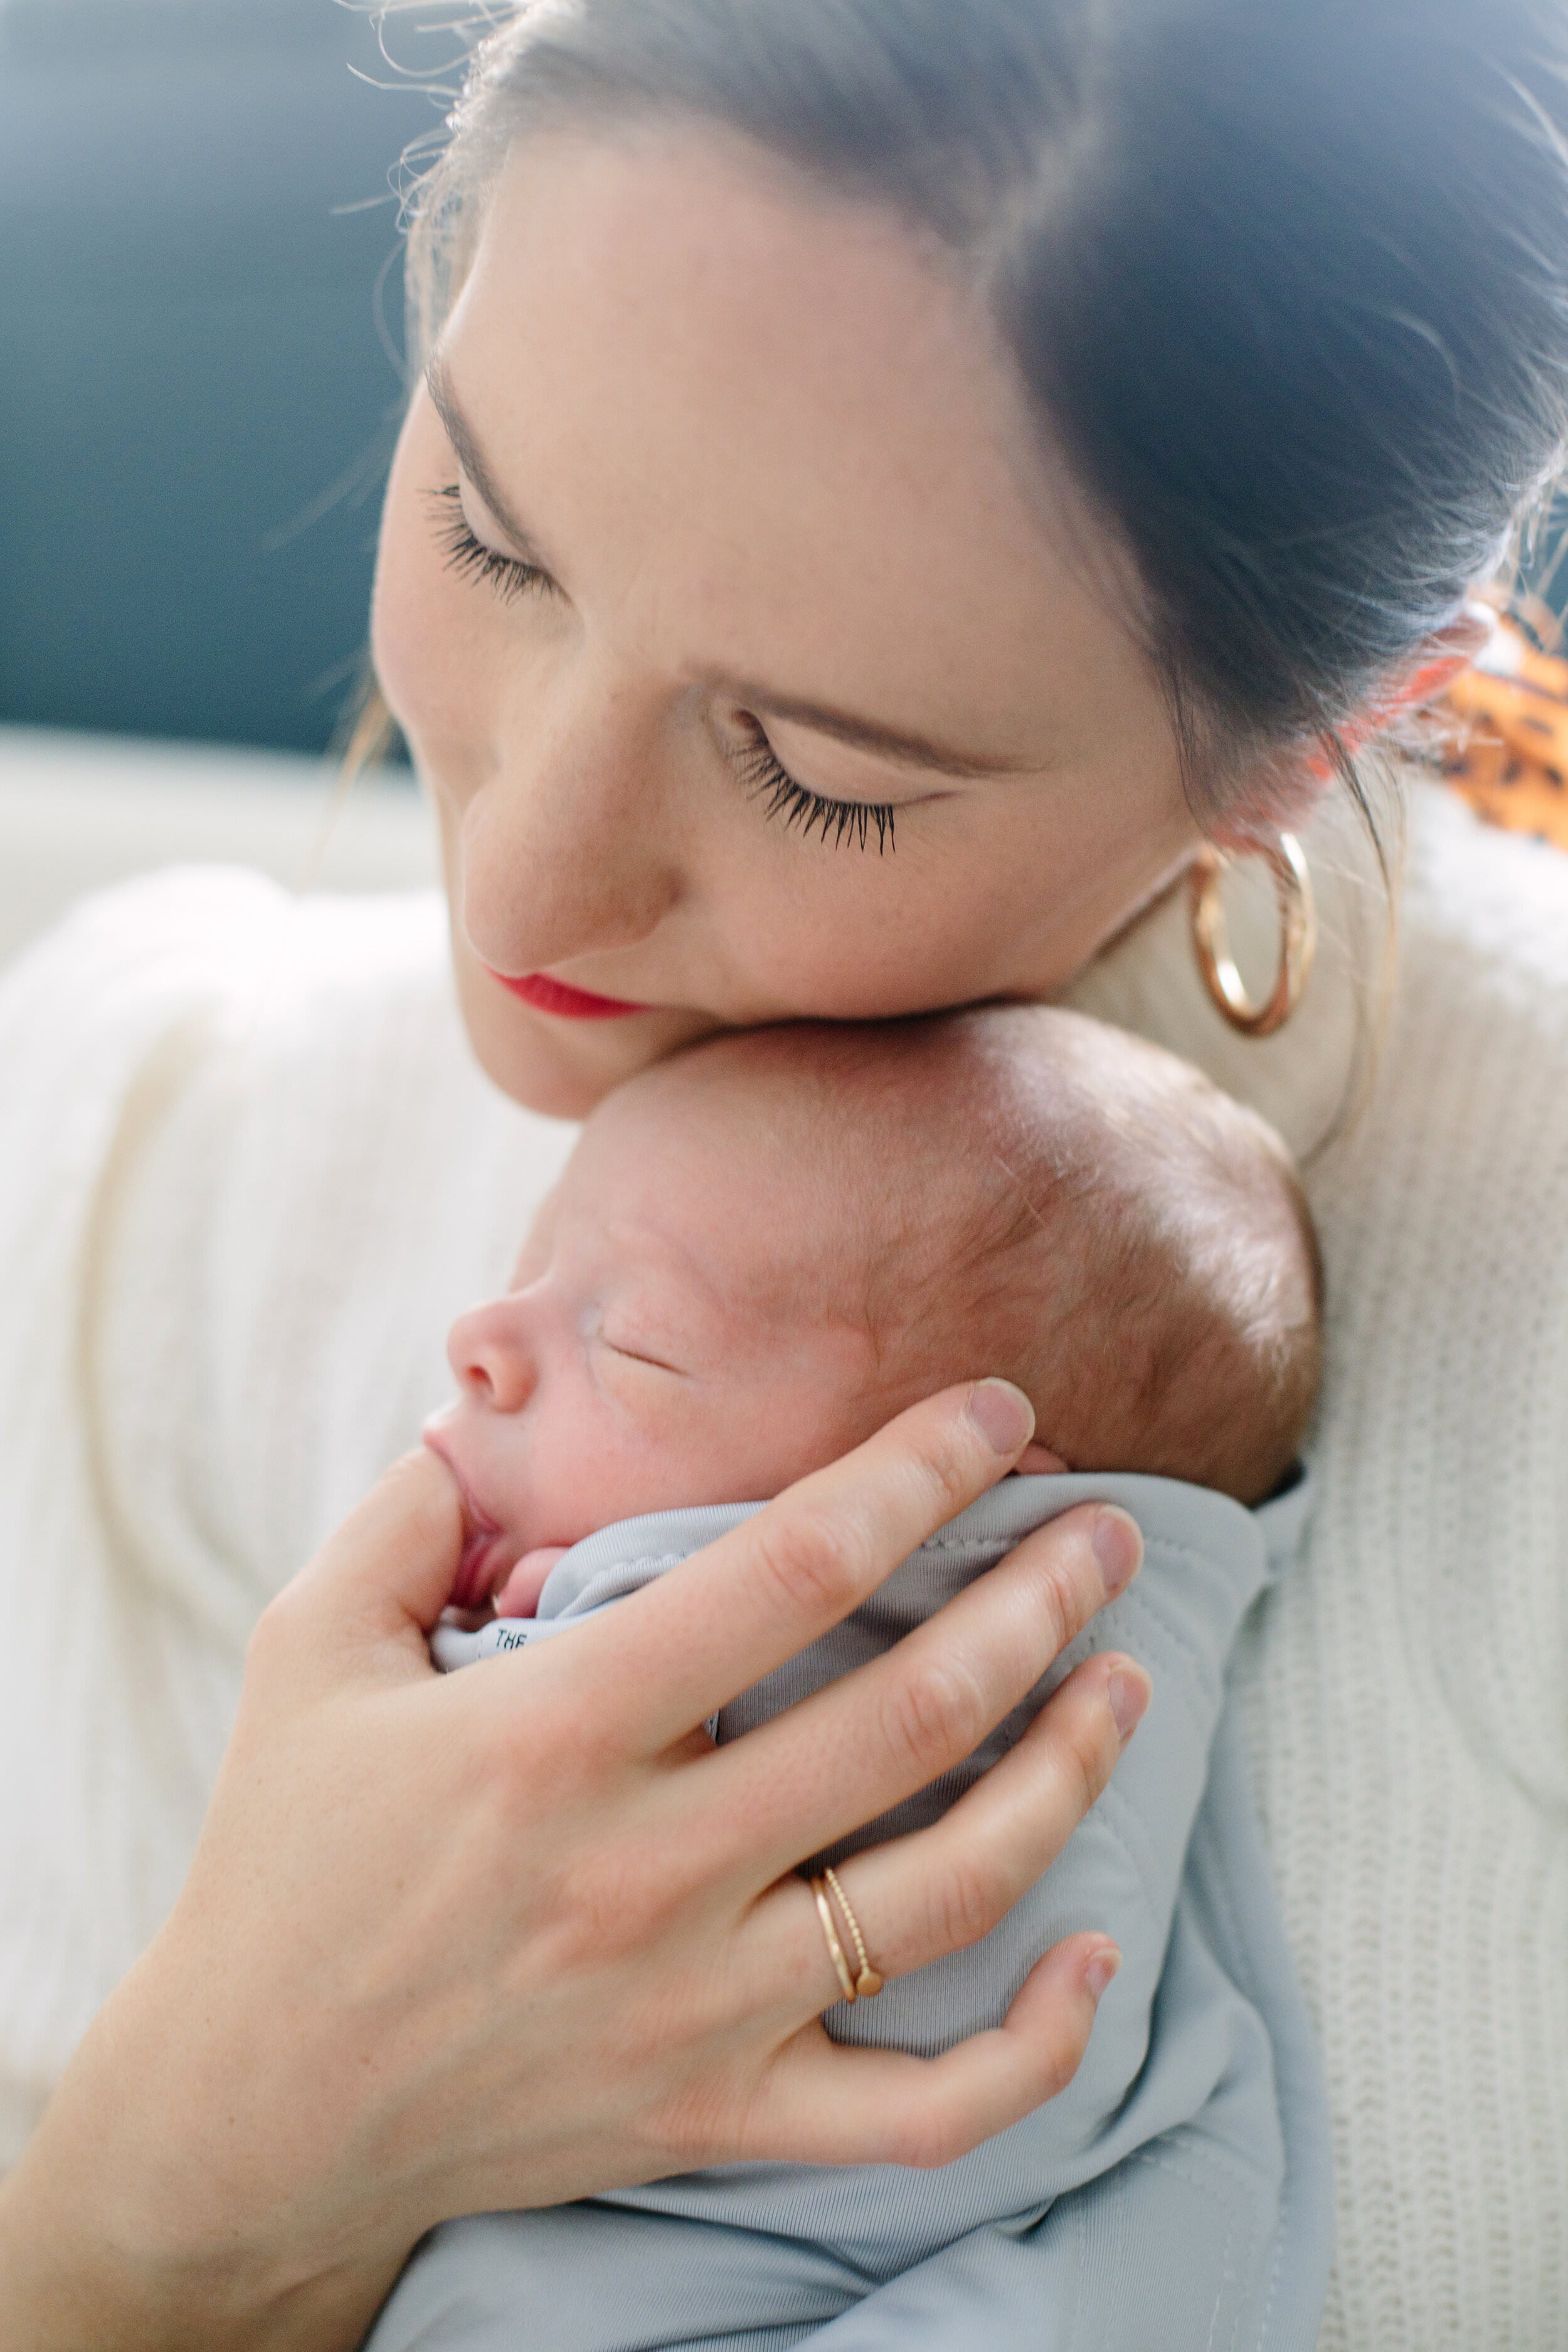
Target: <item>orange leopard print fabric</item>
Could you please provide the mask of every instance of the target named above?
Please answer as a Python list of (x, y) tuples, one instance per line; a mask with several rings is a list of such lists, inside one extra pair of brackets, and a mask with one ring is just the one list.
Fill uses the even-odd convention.
[(1487, 822), (1568, 848), (1568, 659), (1541, 652), (1518, 623), (1503, 617), (1478, 662), (1453, 680), (1446, 692), (1447, 708), (1456, 720), (1452, 743), (1441, 764), (1447, 781)]

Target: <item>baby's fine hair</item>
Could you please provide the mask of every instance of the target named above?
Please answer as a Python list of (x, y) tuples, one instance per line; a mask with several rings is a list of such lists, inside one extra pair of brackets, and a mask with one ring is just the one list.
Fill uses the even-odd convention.
[(833, 1298), (872, 1335), (889, 1395), (915, 1395), (967, 1377), (997, 1372), (1018, 1382), (1035, 1404), (1037, 1437), (1077, 1470), (1131, 1470), (1179, 1478), (1257, 1503), (1290, 1470), (1316, 1400), (1321, 1363), (1322, 1277), (1315, 1234), (1300, 1184), (1276, 1131), (1183, 1061), (1142, 1040), (1059, 1007), (1002, 1005), (868, 1025), (799, 1024), (715, 1040), (684, 1059), (725, 1058), (724, 1084), (750, 1094), (783, 1155), (825, 1187), (824, 1245)]

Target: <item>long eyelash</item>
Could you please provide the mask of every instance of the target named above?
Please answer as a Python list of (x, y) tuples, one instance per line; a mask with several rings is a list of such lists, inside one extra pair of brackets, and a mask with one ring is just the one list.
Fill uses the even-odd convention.
[(459, 484), (454, 483), (426, 494), (434, 511), (437, 543), (442, 548), (447, 568), (464, 577), (481, 580), (507, 603), (523, 594), (548, 589), (552, 584), (549, 575), (538, 567), (502, 554), (481, 542), (469, 528), (462, 511)]
[(845, 801), (820, 794), (800, 784), (784, 768), (766, 739), (762, 737), (742, 754), (736, 765), (750, 796), (763, 801), (766, 819), (783, 818), (788, 830), (798, 829), (805, 839), (817, 829), (824, 843), (837, 847), (849, 842), (865, 851), (872, 827), (876, 832), (879, 856), (895, 850), (895, 807), (891, 804)]

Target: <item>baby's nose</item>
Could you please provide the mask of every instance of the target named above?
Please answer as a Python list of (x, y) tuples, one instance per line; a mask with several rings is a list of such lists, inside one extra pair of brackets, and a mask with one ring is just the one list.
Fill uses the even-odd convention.
[(450, 1367), (464, 1391), (477, 1402), (504, 1412), (517, 1410), (525, 1402), (535, 1383), (534, 1363), (515, 1298), (500, 1298), (469, 1310), (454, 1324), (448, 1337), (447, 1351)]

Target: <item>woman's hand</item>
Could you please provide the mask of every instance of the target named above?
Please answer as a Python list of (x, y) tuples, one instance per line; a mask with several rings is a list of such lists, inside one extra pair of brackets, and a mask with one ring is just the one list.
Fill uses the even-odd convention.
[[(266, 1613), (254, 1634), (237, 1723), (186, 1887), (162, 1933), (95, 2021), (0, 2203), (0, 2336), (41, 2352), (356, 2345), (416, 2237), (446, 2216), (558, 2200), (737, 2158), (942, 2163), (1016, 2120), (1071, 2079), (1117, 1955), (1105, 1937), (1078, 1935), (1039, 1962), (1003, 2025), (932, 2061), (831, 2044), (818, 2017), (839, 1995), (812, 1896), (794, 1867), (965, 1758), (1138, 1565), (1138, 1532), (1122, 1513), (1086, 1507), (1050, 1524), (888, 1654), (718, 1751), (694, 1726), (843, 1618), (907, 1555), (1013, 1465), (1031, 1433), (1026, 1402), (1002, 1381), (934, 1398), (664, 1578), (565, 1637), (447, 1679), (430, 1670), (425, 1638), (450, 1591), (461, 1535), (456, 1490), (430, 1454), (403, 1461)], [(1131, 1661), (1097, 1655), (1064, 1682), (1026, 1738), (932, 1828), (856, 1856), (842, 1874), (883, 1973), (910, 1971), (984, 1934), (1055, 1856), (1100, 1790), (1148, 1693)]]

